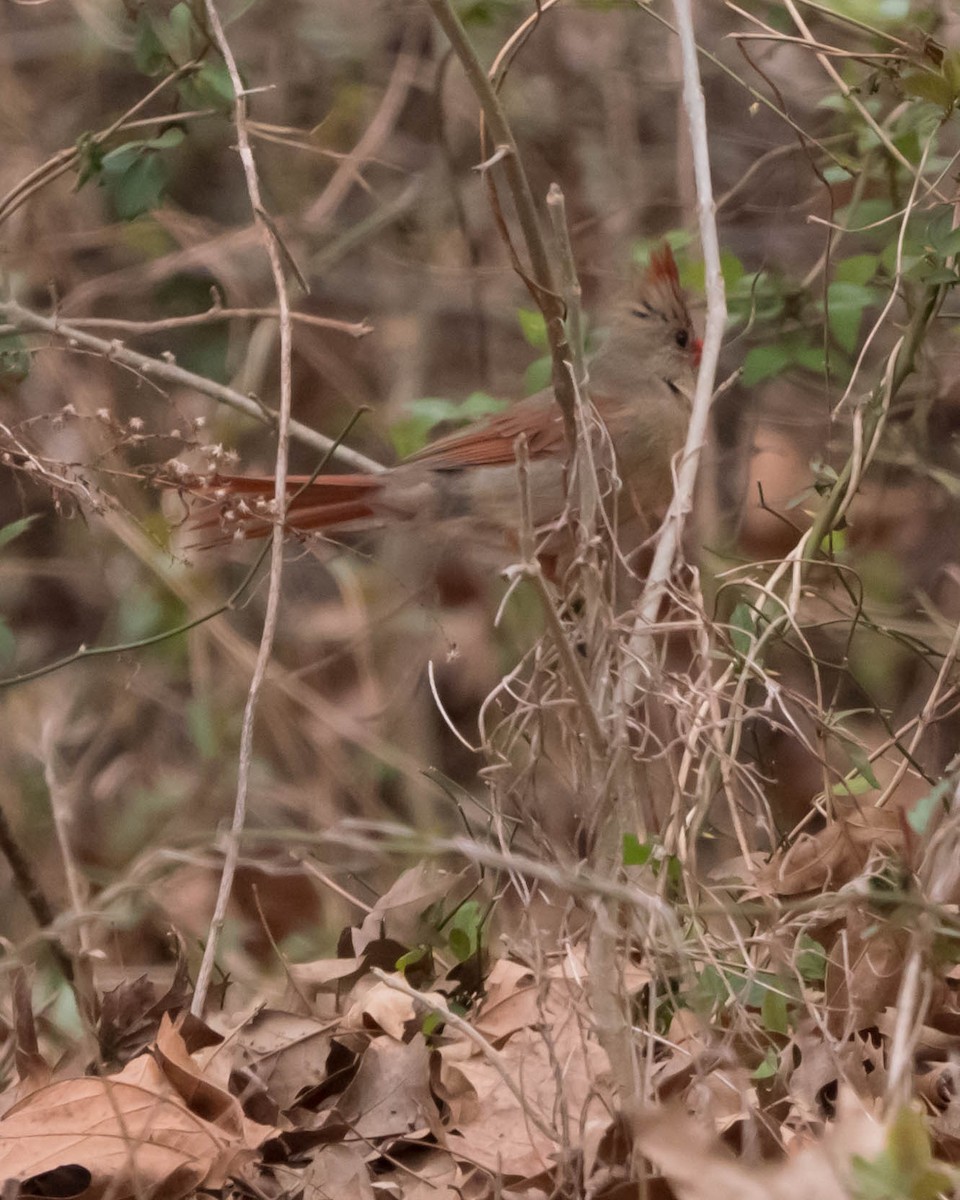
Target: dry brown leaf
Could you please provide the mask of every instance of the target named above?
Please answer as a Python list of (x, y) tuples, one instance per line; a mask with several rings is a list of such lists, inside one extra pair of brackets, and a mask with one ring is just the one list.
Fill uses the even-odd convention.
[(393, 885), (376, 903), (359, 928), (352, 931), (353, 947), (356, 954), (361, 954), (369, 943), (382, 937), (397, 941), (407, 947), (418, 943), (421, 933), (420, 922), (423, 913), (436, 901), (450, 896), (461, 876), (452, 875), (430, 862), (422, 862), (403, 873)]
[(158, 996), (158, 985), (145, 974), (130, 981), (124, 980), (103, 994), (97, 1030), (101, 1061), (111, 1066), (121, 1066), (143, 1051), (156, 1037), (161, 1017), (168, 1012), (175, 1015), (187, 1005), (190, 985), (188, 963), (184, 947), (180, 944), (174, 974), (167, 988)]
[(464, 1173), (447, 1151), (432, 1147), (421, 1147), (404, 1152), (400, 1165), (393, 1171), (379, 1173), (377, 1182), (394, 1187), (403, 1200), (461, 1200), (462, 1193), (461, 1189)]
[(235, 1097), (208, 1077), (209, 1067), (205, 1070), (188, 1052), (179, 1028), (166, 1015), (162, 1018), (155, 1048), (156, 1060), (170, 1082), (192, 1111), (236, 1136), (242, 1136), (245, 1118)]
[(539, 989), (530, 967), (505, 959), (494, 962), (485, 981), (485, 997), (472, 1023), (474, 1028), (492, 1043), (497, 1043), (522, 1028), (537, 1024), (540, 1019)]
[(751, 1164), (735, 1159), (701, 1123), (675, 1108), (664, 1107), (646, 1111), (636, 1119), (637, 1146), (667, 1178), (679, 1200), (795, 1200), (799, 1197), (814, 1197), (818, 1200), (849, 1200), (850, 1191), (846, 1184), (852, 1157), (876, 1158), (884, 1146), (884, 1130), (859, 1104), (843, 1095), (841, 1117), (820, 1142), (806, 1147), (777, 1165)]
[(281, 1110), (289, 1108), (301, 1092), (315, 1085), (325, 1073), (331, 1046), (333, 1030), (338, 1023), (322, 1022), (313, 1018), (272, 1010), (260, 1010), (238, 1033), (236, 1043), (245, 1064), (266, 1088)]
[[(917, 1061), (939, 1062), (955, 1055), (960, 1047), (954, 1014), (936, 1013), (936, 994), (938, 981), (934, 981), (928, 1021), (916, 1031), (913, 1052)], [(898, 1010), (896, 1005), (891, 1005), (877, 1018), (877, 1025), (882, 1035), (889, 1040), (894, 1036)], [(946, 1030), (941, 1027), (942, 1023), (948, 1025)]]
[(254, 1158), (254, 1146), (189, 1110), (152, 1057), (142, 1055), (116, 1077), (67, 1080), (43, 1087), (10, 1110), (0, 1122), (0, 1177), (23, 1184), (37, 1175), (68, 1170), (73, 1181), (82, 1180), (83, 1187), (70, 1193), (86, 1200), (108, 1195), (114, 1200), (135, 1196), (177, 1200), (201, 1185), (216, 1188)]
[(429, 1051), (422, 1036), (418, 1034), (407, 1046), (386, 1037), (372, 1040), (363, 1057), (356, 1074), (337, 1101), (336, 1110), (340, 1118), (361, 1136), (368, 1139), (402, 1136), (419, 1136), (440, 1130), (440, 1118), (429, 1088)]
[(875, 914), (856, 909), (849, 913), (845, 926), (828, 952), (825, 983), (828, 1028), (836, 1036), (846, 1036), (875, 1024), (883, 1010), (895, 1001), (898, 993), (910, 935), (908, 929), (881, 922)]
[(673, 1015), (666, 1039), (669, 1049), (664, 1058), (655, 1064), (652, 1073), (652, 1081), (655, 1096), (662, 1101), (681, 1094), (686, 1088), (696, 1073), (714, 1068), (718, 1063), (717, 1051), (712, 1048), (712, 1039), (708, 1028), (702, 1018), (689, 1009), (680, 1009)]
[(831, 821), (817, 833), (800, 835), (787, 849), (775, 855), (768, 866), (758, 872), (758, 884), (784, 896), (838, 888), (861, 873), (875, 849), (885, 854), (902, 855), (903, 837), (901, 819), (896, 810), (846, 805), (837, 820)]
[(793, 1111), (791, 1125), (807, 1126), (822, 1119), (822, 1090), (835, 1083), (841, 1077), (841, 1067), (839, 1061), (838, 1046), (827, 1042), (819, 1030), (811, 1028), (808, 1021), (795, 1035), (788, 1053), (799, 1054), (799, 1059), (789, 1076), (787, 1087)]
[(737, 1123), (749, 1120), (757, 1107), (757, 1097), (750, 1071), (744, 1067), (722, 1067), (698, 1076), (692, 1081), (685, 1095), (685, 1103), (688, 1111), (706, 1127), (712, 1127), (718, 1133), (724, 1133)]
[[(71, 1079), (44, 1086), (13, 1107), (0, 1122), (0, 1177), (22, 1183), (43, 1174), (45, 1193), (66, 1186), (67, 1194), (91, 1198), (106, 1194), (119, 1200), (127, 1196), (177, 1198), (202, 1185), (217, 1188), (254, 1159), (256, 1149), (274, 1130), (248, 1120), (233, 1097), (207, 1080), (188, 1052), (181, 1034), (166, 1015), (162, 1019), (155, 1056), (143, 1055), (131, 1061), (119, 1074), (110, 1077)], [(210, 1041), (202, 1029), (197, 1028), (197, 1041)]]
[(37, 1088), (50, 1081), (53, 1071), (40, 1052), (32, 1005), (32, 998), (27, 973), (21, 966), (13, 972), (12, 1000), (14, 1017), (15, 1059), (19, 1080), (19, 1084), (14, 1095), (15, 1099), (24, 1098)]
[[(527, 1028), (513, 1035), (499, 1054), (524, 1099), (523, 1105), (506, 1086), (499, 1072), (475, 1047), (468, 1055), (443, 1047), (441, 1076), (450, 1091), (459, 1092), (465, 1079), (472, 1090), (472, 1102), (461, 1096), (456, 1130), (447, 1135), (446, 1145), (461, 1160), (510, 1177), (528, 1179), (554, 1167), (561, 1151), (581, 1145), (584, 1137), (597, 1138), (609, 1124), (609, 1115), (595, 1093), (596, 1082), (605, 1074), (608, 1065), (602, 1051), (592, 1040), (584, 1041), (574, 1013), (568, 1010), (565, 1024), (557, 1021), (547, 1034)], [(529, 1120), (527, 1108), (556, 1129), (556, 1137), (549, 1137)], [(562, 1081), (562, 1094), (558, 1095), (558, 1074)], [(563, 1112), (569, 1124), (563, 1128)]]
[(915, 1074), (915, 1094), (924, 1100), (935, 1111), (946, 1112), (956, 1101), (960, 1088), (960, 1068), (956, 1062), (946, 1062), (926, 1066)]
[(103, 994), (97, 1030), (101, 1054), (105, 1062), (125, 1063), (142, 1051), (155, 1035), (160, 1017), (148, 1015), (156, 999), (156, 988), (147, 975), (143, 974), (135, 979), (122, 982)]
[(361, 968), (363, 960), (359, 955), (350, 957), (318, 960), (313, 962), (293, 964), (290, 968), (291, 974), (298, 984), (309, 986), (324, 987), (332, 983), (337, 983), (357, 973)]
[[(412, 1022), (419, 1024), (422, 1020), (422, 1012), (413, 998), (378, 980), (370, 980), (369, 985), (348, 1009), (342, 1018), (341, 1029), (354, 1030), (377, 1028), (396, 1040), (403, 1040)], [(438, 993), (424, 992), (422, 996), (425, 1002), (445, 1006), (446, 998)]]
[[(339, 1142), (324, 1147), (317, 1153), (304, 1171), (295, 1173), (295, 1186), (288, 1188), (288, 1195), (301, 1190), (304, 1197), (328, 1198), (338, 1200), (375, 1200), (375, 1195), (361, 1150), (353, 1145)], [(292, 1178), (283, 1182), (293, 1183)]]

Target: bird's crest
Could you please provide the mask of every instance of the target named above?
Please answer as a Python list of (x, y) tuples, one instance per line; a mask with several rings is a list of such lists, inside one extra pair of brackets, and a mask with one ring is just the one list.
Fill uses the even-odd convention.
[(681, 287), (677, 265), (670, 246), (665, 242), (651, 252), (649, 263), (640, 279), (638, 290), (642, 300), (668, 320), (679, 320), (690, 322), (685, 297)]

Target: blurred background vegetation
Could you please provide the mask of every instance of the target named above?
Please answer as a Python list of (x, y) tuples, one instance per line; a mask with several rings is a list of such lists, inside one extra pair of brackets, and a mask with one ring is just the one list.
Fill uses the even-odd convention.
[[(801, 5), (815, 45), (804, 45), (783, 3), (696, 6), (731, 321), (720, 378), (741, 366), (744, 374), (717, 404), (700, 521), (689, 547), (707, 574), (782, 556), (809, 522), (811, 503), (845, 457), (846, 420), (833, 414), (851, 378), (857, 395), (879, 376), (916, 290), (954, 282), (959, 20), (951, 4), (833, 2)], [(349, 443), (384, 463), (419, 446), (435, 421), (471, 417), (545, 384), (543, 328), (510, 264), (486, 196), (476, 101), (425, 6), (393, 0), (227, 4), (227, 33), (249, 89), (250, 126), (267, 209), (289, 252), (294, 328), (294, 417), (333, 438), (364, 408)], [(272, 286), (236, 155), (229, 77), (205, 30), (201, 5), (50, 1), (0, 12), (0, 243), (6, 293), (30, 310), (159, 357), (276, 407), (278, 346)], [(500, 583), (462, 561), (425, 573), (407, 555), (362, 539), (341, 552), (324, 545), (290, 545), (280, 634), (258, 721), (249, 837), (223, 958), (236, 972), (276, 969), (266, 930), (294, 958), (330, 951), (352, 907), (325, 883), (333, 876), (370, 901), (396, 870), (361, 851), (304, 866), (291, 850), (347, 817), (404, 822), (428, 833), (458, 827), (457, 789), (477, 790), (481, 760), (452, 735), (429, 695), (428, 660), (449, 719), (473, 742), (479, 705), (539, 630), (521, 602), (493, 629)], [(245, 576), (256, 546), (190, 555), (171, 536), (185, 509), (150, 480), (168, 462), (270, 472), (275, 452), (270, 430), (195, 389), (154, 379), (66, 339), (4, 326), (0, 402), (0, 667), (11, 678), (88, 647), (138, 643), (216, 609)], [(0, 762), (5, 817), (56, 910), (65, 907), (64, 848), (52, 818), (59, 805), (68, 851), (100, 913), (96, 942), (114, 968), (171, 960), (171, 926), (193, 947), (206, 930), (218, 871), (212, 843), (233, 802), (239, 722), (260, 629), (265, 589), (254, 585), (231, 610), (157, 644), (83, 661), (3, 690)], [(833, 576), (820, 578), (811, 638), (833, 681), (825, 733), (811, 730), (804, 664), (779, 663), (809, 741), (776, 722), (756, 727), (747, 750), (764, 776), (780, 834), (808, 812), (832, 753), (847, 774), (888, 728), (921, 707), (937, 663), (911, 639), (918, 628), (933, 641), (959, 616), (956, 322), (948, 300), (917, 374), (900, 394), (885, 450), (828, 553), (847, 564), (896, 637), (849, 626), (850, 598)], [(702, 285), (692, 174), (669, 6), (583, 0), (550, 6), (518, 45), (502, 92), (537, 198), (561, 184), (593, 337), (601, 336), (605, 305), (657, 238), (669, 236), (693, 292)], [(534, 9), (513, 0), (457, 0), (457, 8), (485, 65)], [(10, 871), (0, 866), (0, 934), (28, 954), (37, 926)], [(890, 294), (901, 213), (920, 163), (925, 181), (902, 246), (908, 286), (892, 319), (862, 340)], [(942, 722), (916, 753), (932, 775), (952, 756), (953, 724)], [(311, 472), (318, 451), (294, 442), (291, 469)], [(816, 57), (822, 45), (839, 47), (833, 79)], [(182, 320), (221, 307), (255, 314)], [(721, 616), (736, 610), (729, 592), (717, 598)]]

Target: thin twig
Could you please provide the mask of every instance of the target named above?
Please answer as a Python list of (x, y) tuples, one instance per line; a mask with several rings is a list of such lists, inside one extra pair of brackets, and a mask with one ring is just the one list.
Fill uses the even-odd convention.
[[(198, 391), (270, 427), (277, 427), (279, 417), (277, 412), (260, 402), (231, 388), (184, 369), (174, 363), (129, 349), (119, 340), (102, 339), (56, 317), (45, 317), (26, 308), (13, 300), (0, 301), (0, 318), (19, 330), (50, 333), (70, 346), (83, 347), (144, 375)], [(292, 419), (289, 424), (290, 434), (303, 444), (323, 453), (328, 453), (336, 441)], [(346, 446), (340, 445), (336, 447), (336, 457), (360, 471), (374, 473), (384, 471), (384, 466)]]
[(95, 1021), (97, 1016), (97, 995), (93, 985), (91, 951), (93, 947), (91, 937), (91, 923), (86, 915), (89, 889), (77, 863), (73, 845), (72, 829), (75, 807), (58, 775), (56, 764), (56, 731), (52, 720), (48, 719), (42, 725), (40, 739), (44, 768), (44, 779), (47, 786), (52, 820), (60, 855), (69, 904), (75, 922), (78, 949), (71, 978), (71, 985), (76, 995), (81, 1013), (88, 1022)]
[[(141, 321), (104, 317), (67, 317), (73, 328), (96, 328), (130, 334), (151, 334), (184, 328), (191, 328), (236, 319), (278, 319), (279, 311), (274, 308), (226, 308), (214, 306), (204, 312), (152, 321)], [(290, 317), (294, 323), (331, 330), (359, 339), (373, 332), (373, 326), (366, 322), (347, 322), (302, 312), (291, 312)]]
[(582, 290), (577, 273), (575, 261), (569, 235), (564, 195), (558, 184), (553, 182), (548, 190), (546, 202), (557, 244), (560, 267), (561, 285), (566, 308), (571, 360), (574, 370), (576, 386), (582, 388), (586, 382), (584, 338), (582, 307)]
[(239, 70), (223, 29), (214, 0), (205, 0), (205, 9), (213, 38), (225, 61), (235, 94), (234, 117), (239, 153), (251, 206), (269, 262), (279, 309), (280, 408), (277, 426), (277, 448), (275, 464), (274, 501), (278, 520), (273, 529), (267, 602), (259, 646), (242, 720), (234, 810), (231, 828), (226, 840), (223, 870), (190, 1010), (196, 1017), (203, 1014), (240, 853), (253, 753), (253, 735), (257, 704), (270, 662), (279, 615), (285, 534), (286, 487), (292, 399), (292, 325), (283, 262), (284, 249), (263, 206), (256, 166), (246, 126), (246, 100)]
[[(920, 176), (920, 168), (911, 163), (897, 146), (890, 135), (880, 124), (837, 70), (827, 55), (815, 50), (815, 57), (843, 97), (857, 112), (865, 123), (880, 140), (885, 149), (916, 183), (923, 187), (928, 195), (933, 195), (943, 202), (950, 203), (949, 198), (933, 186), (927, 184)], [(792, 0), (783, 0), (784, 6), (805, 40), (814, 43), (813, 35)]]
[(392, 131), (414, 82), (420, 59), (417, 45), (420, 35), (420, 22), (414, 21), (408, 25), (395, 65), (377, 110), (353, 149), (344, 156), (321, 193), (304, 215), (304, 226), (313, 230), (327, 226), (348, 195), (355, 182), (362, 179), (361, 172), (364, 165), (377, 151)]
[(630, 639), (630, 658), (624, 672), (620, 703), (628, 708), (643, 660), (649, 659), (647, 628), (656, 618), (679, 552), (684, 522), (692, 506), (700, 455), (706, 439), (716, 371), (726, 319), (726, 306), (711, 178), (705, 106), (700, 76), (690, 0), (674, 0), (683, 71), (683, 93), (694, 161), (699, 229), (705, 264), (707, 305), (705, 334), (688, 435), (678, 473), (676, 490), (661, 531)]
[[(35, 875), (31, 864), (16, 838), (4, 811), (0, 807), (0, 854), (8, 865), (14, 884), (40, 928), (44, 930), (53, 925), (56, 915), (50, 902)], [(67, 982), (73, 984), (75, 976), (73, 962), (59, 936), (51, 933), (49, 944), (52, 956)]]
[(562, 413), (569, 454), (574, 454), (576, 443), (575, 398), (565, 363), (570, 355), (564, 323), (564, 305), (556, 286), (550, 259), (543, 236), (532, 191), (508, 120), (495, 88), (480, 63), (460, 19), (449, 0), (427, 0), (459, 59), (481, 107), (497, 150), (501, 155), (503, 169), (514, 203), (532, 268), (532, 279), (524, 278), (544, 316), (551, 353), (554, 392)]

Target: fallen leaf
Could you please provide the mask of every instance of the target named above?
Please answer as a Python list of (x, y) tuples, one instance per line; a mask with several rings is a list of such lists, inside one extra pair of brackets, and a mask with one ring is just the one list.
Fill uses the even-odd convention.
[(289, 1109), (300, 1093), (315, 1085), (325, 1074), (332, 1041), (332, 1032), (338, 1023), (319, 1021), (313, 1018), (274, 1010), (264, 1009), (257, 1013), (238, 1033), (236, 1043), (244, 1064), (256, 1075), (280, 1109)]
[(429, 862), (422, 862), (403, 873), (388, 891), (378, 900), (359, 928), (352, 931), (353, 948), (356, 954), (362, 954), (370, 942), (384, 937), (399, 943), (406, 949), (422, 940), (421, 920), (426, 910), (437, 901), (443, 899), (452, 906), (458, 886), (472, 873), (469, 868), (456, 876)]
[(371, 1184), (369, 1172), (359, 1148), (340, 1142), (323, 1147), (314, 1157), (306, 1169), (295, 1174), (297, 1189), (289, 1189), (287, 1194), (302, 1190), (302, 1196), (338, 1200), (375, 1200), (375, 1193)]
[(440, 1118), (429, 1088), (429, 1052), (422, 1035), (418, 1035), (407, 1045), (386, 1037), (374, 1038), (365, 1052), (356, 1074), (337, 1101), (336, 1110), (338, 1116), (363, 1138), (374, 1139), (440, 1131)]
[(65, 1172), (75, 1190), (69, 1193), (85, 1200), (106, 1196), (113, 1198), (162, 1196), (164, 1200), (176, 1200), (202, 1186), (220, 1188), (228, 1177), (254, 1158), (253, 1148), (190, 1111), (172, 1088), (158, 1065), (149, 1056), (140, 1056), (119, 1077), (66, 1080), (43, 1087), (10, 1110), (0, 1122), (0, 1178), (19, 1183), (23, 1192), (31, 1193), (30, 1180), (50, 1172)]

